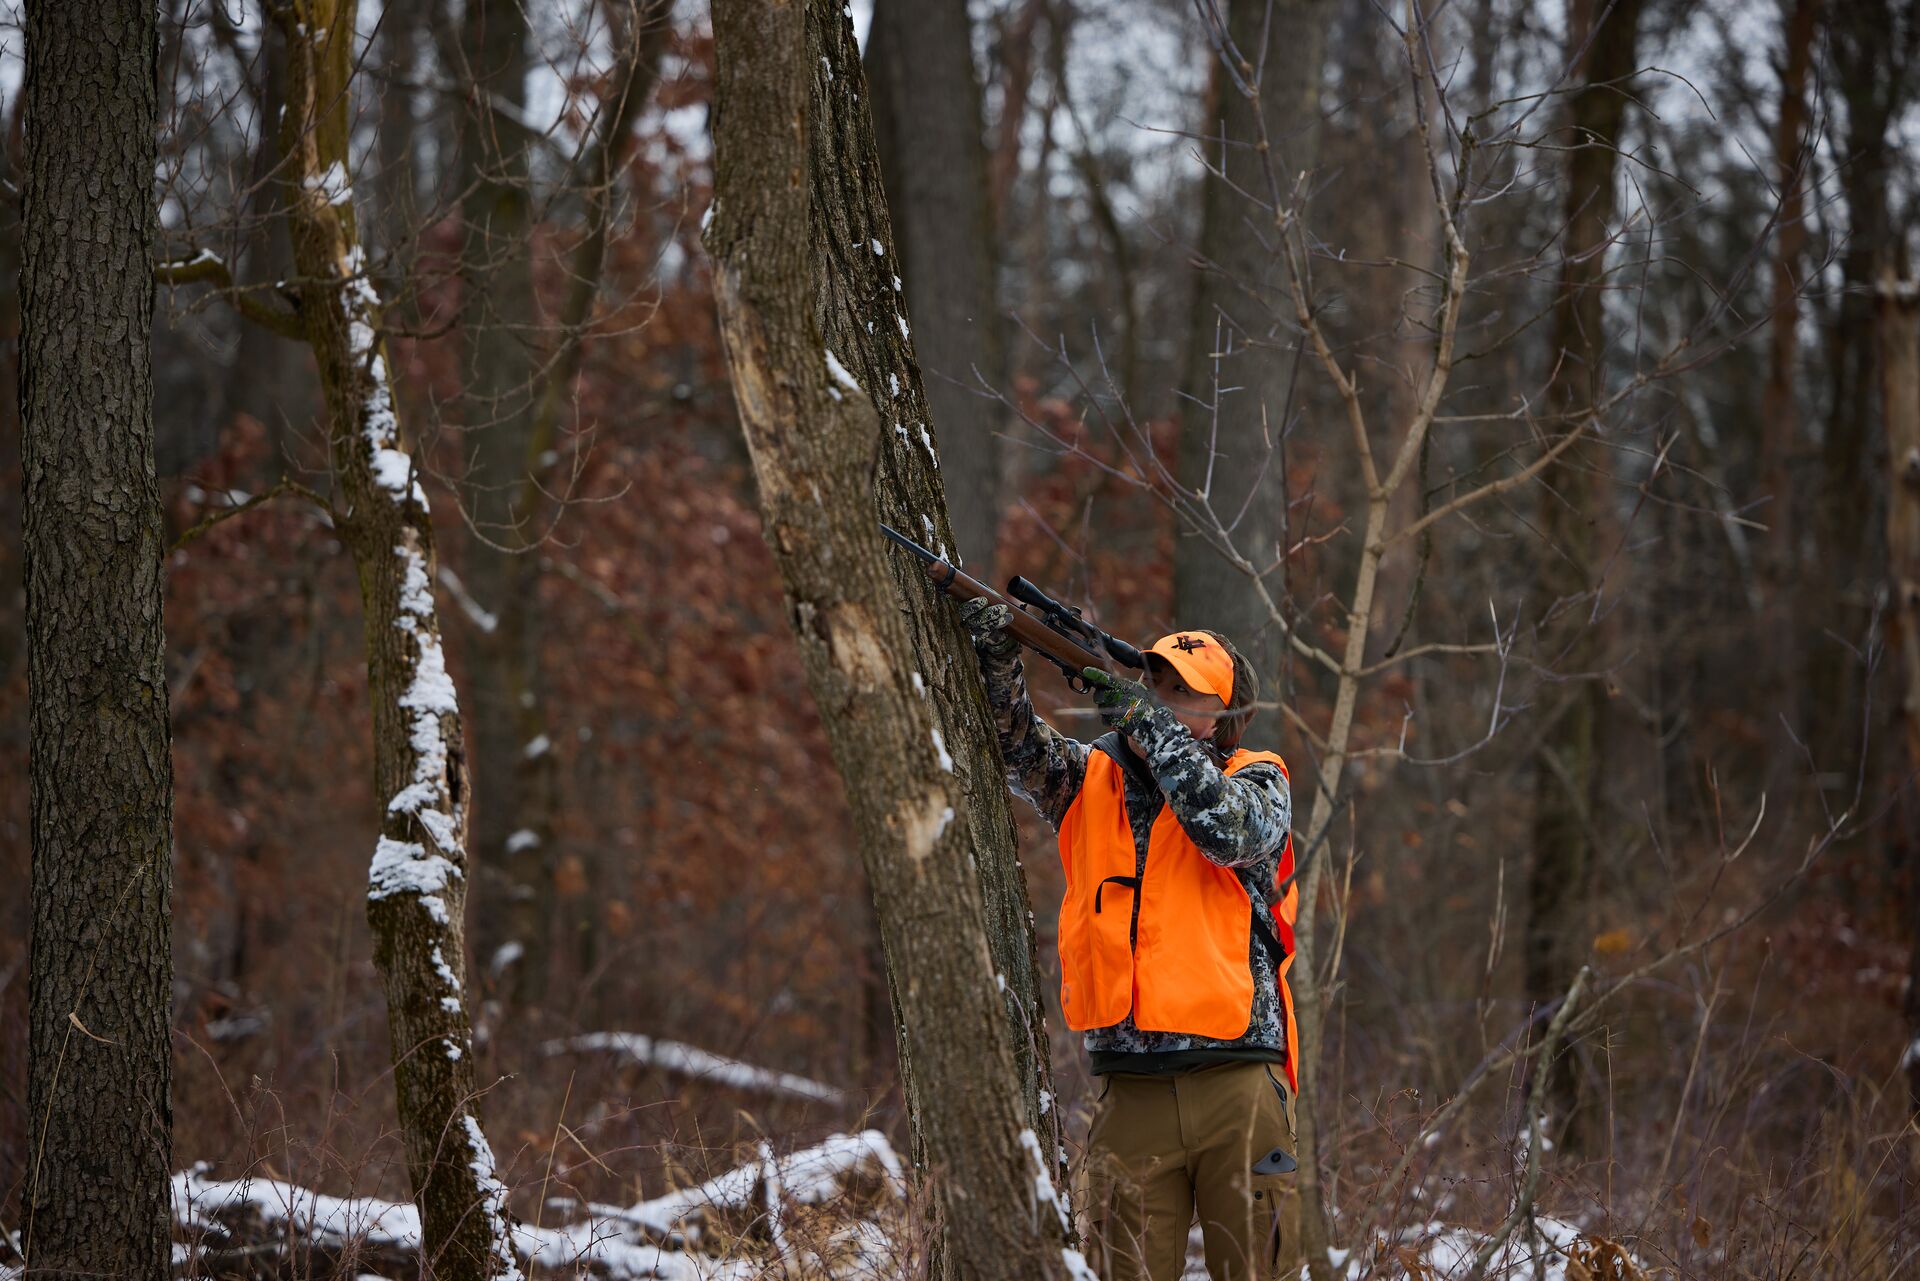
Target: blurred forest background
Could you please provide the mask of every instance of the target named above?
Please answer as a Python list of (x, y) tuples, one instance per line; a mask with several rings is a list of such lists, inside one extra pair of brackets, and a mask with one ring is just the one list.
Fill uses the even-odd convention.
[[(1179, 0), (880, 0), (857, 7), (906, 294), (962, 555), (982, 578), (1023, 574), (1142, 642), (1178, 625), (1220, 625), (1261, 653), (1272, 703), (1248, 740), (1287, 756), (1301, 835), (1341, 708), (1335, 672), (1370, 522), (1351, 421), (1362, 414), (1386, 469), (1421, 405), (1453, 224), (1473, 251), (1446, 388), (1387, 515), (1410, 534), (1380, 560), (1314, 888), (1324, 993), (1315, 1103), (1335, 1239), (1380, 1222), (1498, 1222), (1524, 1173), (1525, 1063), (1491, 1064), (1584, 964), (1620, 982), (1570, 1042), (1541, 1202), (1686, 1275), (1896, 1276), (1920, 1256), (1914, 1100), (1920, 1096), (1919, 594), (1920, 400), (1912, 282), (1920, 11), (1901, 0), (1470, 0), (1426, 5), (1424, 38), (1408, 42), (1401, 8), (1346, 0), (1232, 6), (1231, 27), (1266, 67), (1272, 170), (1220, 159), (1240, 106), (1206, 10)], [(556, 1183), (584, 1201), (631, 1201), (728, 1164), (737, 1144), (877, 1125), (905, 1144), (887, 987), (863, 865), (783, 609), (718, 338), (701, 222), (711, 202), (712, 39), (705, 6), (428, 0), (360, 9), (351, 84), (351, 185), (411, 441), (434, 511), (447, 659), (463, 699), (474, 790), (468, 972), (485, 1127), (524, 1218)], [(162, 283), (153, 345), (175, 780), (175, 1161), (404, 1200), (387, 1031), (364, 906), (375, 811), (359, 589), (351, 559), (306, 491), (333, 492), (313, 356), (262, 322), (293, 267), (274, 130), (287, 85), (285, 38), (251, 5), (163, 0), (159, 40)], [(11, 1230), (27, 1169), (28, 720), (17, 402), (18, 178), (0, 220), (0, 878), (0, 1094), (0, 1226)], [(1061, 887), (1050, 836), (1019, 809), (1044, 965)], [(19, 153), (20, 17), (10, 4), (0, 34), (0, 168)], [(1070, 1143), (1091, 1099), (1082, 1055), (1054, 1013), (1054, 1063)], [(1344, 395), (1295, 311), (1281, 246), (1293, 244)], [(1085, 703), (1030, 663), (1044, 715), (1091, 738)], [(665, 1041), (803, 1078), (732, 1082)], [(1170, 483), (1202, 487), (1216, 442), (1211, 533)], [(1262, 605), (1220, 549), (1234, 538), (1271, 595)], [(1485, 1086), (1425, 1140), (1422, 1125), (1469, 1081)], [(1277, 231), (1257, 203), (1287, 197), (1300, 222)]]

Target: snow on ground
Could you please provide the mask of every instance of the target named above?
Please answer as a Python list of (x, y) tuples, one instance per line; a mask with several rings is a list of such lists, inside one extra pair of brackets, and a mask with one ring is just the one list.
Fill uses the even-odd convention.
[[(588, 1205), (579, 1221), (556, 1227), (520, 1223), (512, 1227), (513, 1250), (529, 1268), (560, 1269), (610, 1281), (744, 1281), (764, 1274), (774, 1258), (810, 1267), (810, 1276), (878, 1281), (898, 1268), (893, 1240), (877, 1224), (850, 1217), (820, 1241), (795, 1245), (792, 1233), (767, 1231), (770, 1223), (784, 1221), (791, 1206), (822, 1206), (847, 1196), (859, 1182), (879, 1189), (882, 1204), (897, 1202), (905, 1190), (900, 1161), (883, 1134), (870, 1129), (854, 1135), (835, 1134), (816, 1146), (778, 1157), (764, 1146), (759, 1158), (699, 1185), (626, 1207)], [(413, 1204), (331, 1196), (273, 1178), (217, 1181), (200, 1165), (173, 1177), (175, 1224), (194, 1246), (176, 1246), (176, 1256), (193, 1276), (214, 1272), (204, 1263), (230, 1245), (249, 1249), (297, 1240), (316, 1250), (374, 1256), (383, 1261), (420, 1251), (421, 1221)]]
[[(1440, 1281), (1467, 1276), (1477, 1252), (1488, 1239), (1484, 1231), (1435, 1220), (1401, 1227), (1381, 1236), (1370, 1274), (1367, 1257), (1363, 1251), (1337, 1249), (1330, 1251), (1339, 1277), (1352, 1281), (1369, 1274), (1374, 1281), (1398, 1281), (1409, 1276), (1408, 1259), (1417, 1259), (1424, 1270), (1419, 1281)], [(1490, 1261), (1486, 1276), (1495, 1281), (1569, 1281), (1568, 1252), (1583, 1236), (1582, 1229), (1571, 1223), (1544, 1215), (1537, 1217), (1538, 1236), (1529, 1242), (1524, 1227), (1516, 1231), (1505, 1247)], [(1201, 1230), (1196, 1223), (1191, 1230), (1182, 1281), (1208, 1281)]]
[(710, 1080), (749, 1092), (835, 1103), (844, 1102), (843, 1091), (793, 1074), (758, 1067), (682, 1043), (656, 1039), (634, 1032), (598, 1032), (545, 1042), (541, 1048), (545, 1055), (601, 1051), (617, 1054), (638, 1065), (652, 1067), (677, 1075)]

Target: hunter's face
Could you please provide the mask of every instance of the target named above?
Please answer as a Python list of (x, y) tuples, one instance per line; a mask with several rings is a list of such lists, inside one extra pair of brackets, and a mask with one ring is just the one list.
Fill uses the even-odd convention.
[(1218, 696), (1192, 689), (1169, 664), (1154, 664), (1156, 669), (1152, 683), (1153, 693), (1197, 739), (1203, 739), (1213, 732), (1224, 706)]

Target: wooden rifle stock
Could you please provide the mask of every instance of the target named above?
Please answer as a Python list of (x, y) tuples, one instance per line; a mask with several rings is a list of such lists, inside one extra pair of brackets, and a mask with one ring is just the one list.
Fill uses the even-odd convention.
[(1082, 672), (1089, 666), (1112, 672), (1117, 665), (1144, 669), (1144, 659), (1135, 648), (1098, 630), (1023, 581), (1025, 595), (1052, 607), (1046, 608), (1013, 599), (969, 575), (934, 552), (883, 523), (879, 527), (887, 537), (914, 554), (937, 589), (961, 602), (980, 597), (1008, 607), (1010, 618), (1009, 632), (1018, 642), (1058, 665), (1074, 689), (1082, 688)]

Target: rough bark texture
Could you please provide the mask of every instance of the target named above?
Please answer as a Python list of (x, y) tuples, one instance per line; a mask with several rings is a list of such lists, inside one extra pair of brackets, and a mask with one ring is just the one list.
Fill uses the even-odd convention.
[[(1889, 272), (1879, 282), (1877, 297), (1888, 468), (1887, 536), (1893, 615), (1889, 631), (1897, 643), (1903, 685), (1901, 710), (1909, 767), (1920, 771), (1920, 281), (1895, 279)], [(1910, 1106), (1920, 1106), (1920, 992), (1911, 980), (1903, 1003), (1910, 1041), (1902, 1062), (1908, 1077)], [(1909, 888), (1909, 926), (1914, 936), (1909, 978), (1920, 977), (1920, 912), (1913, 906), (1920, 898)]]
[(435, 550), (427, 495), (402, 444), (377, 295), (368, 279), (346, 162), (355, 5), (311, 0), (289, 14), (289, 95), (280, 142), (289, 158), (286, 197), (300, 289), (300, 313), (321, 374), (333, 467), (342, 503), (334, 522), (355, 559), (361, 590), (372, 702), (378, 835), (370, 872), (368, 915), (386, 995), (397, 1105), (413, 1191), (423, 1222), (425, 1272), (445, 1278), (518, 1277), (507, 1233), (505, 1189), (493, 1175), (493, 1157), (475, 1115), (470, 1025), (463, 991), (468, 786), (457, 699), (445, 666), (434, 594)]
[(155, 474), (152, 375), (156, 10), (136, 0), (96, 4), (32, 3), (27, 10), (21, 384), (30, 769), (31, 911), (28, 1071), (29, 1143), (23, 1231), (28, 1276), (166, 1280), (170, 1273), (171, 1047), (171, 765), (162, 604), (163, 529)]
[[(835, 325), (822, 332), (821, 311), (892, 324), (899, 310), (889, 283), (882, 298), (856, 291), (858, 257), (884, 258), (889, 244), (864, 107), (850, 100), (861, 82), (852, 33), (837, 5), (721, 0), (714, 6), (716, 201), (707, 237), (731, 375), (759, 489), (766, 536), (785, 581), (789, 616), (859, 834), (899, 1007), (901, 1057), (913, 1064), (908, 1092), (944, 1226), (943, 1269), (959, 1278), (1065, 1276), (1064, 1217), (1037, 1195), (1049, 1174), (1038, 1148), (1026, 1139), (1008, 1025), (982, 923), (981, 888), (968, 860), (977, 838), (955, 751), (967, 743), (942, 734), (938, 707), (954, 677), (925, 656), (963, 653), (949, 624), (939, 645), (916, 645), (916, 620), (901, 616), (901, 586), (874, 523), (874, 474), (898, 468), (875, 454), (894, 433), (892, 390), (869, 353), (833, 348)], [(844, 225), (835, 243), (820, 244), (818, 229), (836, 214), (862, 218), (857, 240)], [(825, 168), (832, 153), (848, 168)]]
[[(1554, 376), (1547, 395), (1558, 433), (1578, 427), (1604, 385), (1605, 339), (1603, 308), (1607, 248), (1614, 220), (1618, 138), (1629, 99), (1618, 82), (1635, 71), (1635, 44), (1643, 0), (1575, 0), (1570, 12), (1569, 58), (1581, 54), (1573, 73), (1583, 86), (1571, 96), (1564, 260), (1553, 317)], [(1594, 678), (1550, 688), (1560, 711), (1543, 736), (1536, 767), (1524, 956), (1526, 995), (1537, 1004), (1555, 1000), (1566, 991), (1594, 936), (1589, 917), (1604, 689)], [(1602, 537), (1609, 498), (1607, 448), (1602, 441), (1569, 451), (1568, 464), (1554, 468), (1540, 506), (1543, 565), (1539, 593), (1549, 612), (1541, 627), (1544, 661), (1558, 670), (1586, 674), (1598, 668), (1602, 654), (1595, 596), (1606, 550)], [(1570, 1144), (1579, 1144), (1578, 1090), (1571, 1057), (1556, 1064), (1549, 1106)]]
[(890, 203), (895, 269), (903, 279), (914, 349), (927, 376), (926, 395), (942, 444), (945, 488), (957, 547), (975, 575), (984, 579), (992, 573), (1000, 509), (998, 404), (980, 395), (979, 378), (1000, 386), (1004, 359), (995, 294), (996, 267), (981, 109), (966, 0), (879, 0), (865, 56), (880, 167)]
[[(810, 116), (816, 304), (828, 346), (872, 397), (882, 417), (874, 488), (879, 518), (944, 551), (954, 547), (955, 532), (949, 520), (939, 422), (932, 416), (913, 341), (901, 304), (903, 290), (868, 104), (851, 23), (831, 0), (810, 0), (808, 34), (814, 110)], [(894, 553), (887, 562), (899, 589), (936, 726), (951, 751), (966, 811), (996, 975), (1004, 981), (1004, 997), (1027, 1120), (1057, 1173), (1065, 1171), (1059, 1114), (1051, 1109), (1050, 1045), (1036, 957), (1034, 928), (998, 739), (970, 642), (951, 604), (932, 590), (916, 562)], [(913, 1062), (902, 1056), (911, 1098)]]
[[(1283, 503), (1280, 468), (1273, 461), (1290, 406), (1294, 364), (1282, 319), (1292, 320), (1284, 276), (1274, 248), (1273, 216), (1245, 194), (1268, 190), (1256, 110), (1265, 115), (1266, 135), (1280, 158), (1279, 173), (1290, 178), (1316, 162), (1323, 60), (1334, 7), (1328, 0), (1226, 0), (1229, 35), (1244, 57), (1260, 64), (1241, 67), (1242, 80), (1259, 83), (1257, 97), (1246, 96), (1216, 60), (1204, 151), (1208, 164), (1226, 176), (1205, 175), (1198, 270), (1183, 382), (1178, 470), (1182, 484), (1203, 494), (1242, 557), (1257, 571), (1277, 570)], [(1263, 689), (1278, 688), (1278, 635), (1247, 573), (1209, 540), (1181, 531), (1174, 557), (1174, 616), (1179, 626), (1217, 629), (1233, 639), (1260, 673)], [(1261, 712), (1248, 732), (1249, 740), (1262, 739), (1270, 714)], [(1277, 597), (1278, 572), (1267, 576)]]

